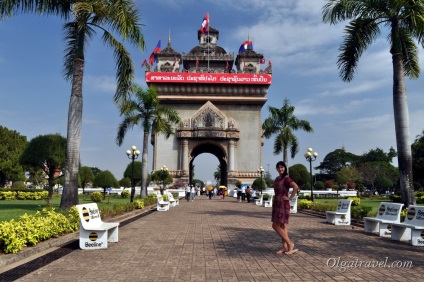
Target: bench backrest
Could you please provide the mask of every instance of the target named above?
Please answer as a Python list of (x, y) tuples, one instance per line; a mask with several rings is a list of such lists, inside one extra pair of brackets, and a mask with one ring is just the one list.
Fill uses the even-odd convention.
[(410, 224), (416, 226), (424, 226), (424, 206), (410, 205), (407, 212), (404, 222), (406, 224)]
[(86, 204), (76, 205), (77, 208), (79, 213), (81, 224), (84, 229), (90, 229), (90, 227), (101, 225), (103, 223), (100, 216), (100, 211), (96, 203), (90, 203)]
[(345, 213), (350, 213), (350, 211), (352, 200), (348, 200), (342, 199), (343, 200), (339, 200), (338, 205), (336, 211), (336, 212)]
[(378, 215), (374, 218), (378, 219), (387, 220), (395, 222), (400, 222), (400, 215), (404, 204), (398, 203), (385, 202), (381, 202), (377, 214)]

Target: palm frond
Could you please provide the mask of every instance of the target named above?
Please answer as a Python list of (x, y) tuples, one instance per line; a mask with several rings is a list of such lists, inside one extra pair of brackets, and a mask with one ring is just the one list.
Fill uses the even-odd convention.
[(375, 39), (380, 33), (380, 30), (377, 24), (371, 19), (364, 19), (360, 18), (352, 21), (346, 26), (345, 31), (344, 41), (339, 49), (341, 53), (340, 54), (337, 63), (342, 80), (350, 82), (353, 78), (359, 59), (363, 52)]

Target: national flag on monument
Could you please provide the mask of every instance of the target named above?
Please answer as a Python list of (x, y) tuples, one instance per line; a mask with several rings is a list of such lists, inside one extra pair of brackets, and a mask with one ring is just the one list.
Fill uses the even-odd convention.
[(264, 57), (263, 56), (260, 60), (260, 64), (265, 64), (266, 61)]
[(208, 12), (203, 19), (202, 23), (201, 24), (200, 30), (202, 33), (202, 35), (206, 34), (209, 30), (209, 17)]
[(226, 61), (226, 69), (230, 68), (229, 67), (229, 61)]
[(239, 49), (239, 53), (241, 53), (247, 50), (248, 49), (254, 50), (253, 49), (253, 42), (249, 40), (247, 41), (246, 41), (241, 45)]
[(141, 67), (144, 67), (147, 62), (147, 61), (145, 58), (144, 60), (141, 64)]
[(161, 39), (160, 39), (157, 44), (150, 56), (149, 61), (150, 65), (153, 65), (154, 61), (156, 61), (155, 53), (157, 53), (161, 51)]
[(200, 66), (199, 65), (199, 60), (197, 56), (196, 58), (196, 67)]

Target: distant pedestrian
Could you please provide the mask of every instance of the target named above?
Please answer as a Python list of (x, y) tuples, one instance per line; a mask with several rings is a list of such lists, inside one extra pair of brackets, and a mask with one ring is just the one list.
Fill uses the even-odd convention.
[(237, 187), (237, 201), (241, 203), (242, 191), (241, 185), (240, 187)]
[(185, 198), (188, 202), (190, 199), (190, 187), (191, 186), (187, 185), (185, 190), (186, 196), (185, 194)]
[(252, 192), (250, 186), (247, 186), (245, 190), (246, 198), (248, 203), (250, 203), (251, 196)]
[(193, 185), (191, 185), (190, 188), (190, 197), (191, 201), (193, 201), (195, 196), (195, 189)]
[(201, 188), (196, 186), (196, 191), (198, 199), (200, 199), (201, 189)]
[(246, 193), (245, 192), (246, 186), (242, 186), (241, 189), (242, 190), (241, 195), (241, 201), (244, 202), (245, 202), (246, 198)]

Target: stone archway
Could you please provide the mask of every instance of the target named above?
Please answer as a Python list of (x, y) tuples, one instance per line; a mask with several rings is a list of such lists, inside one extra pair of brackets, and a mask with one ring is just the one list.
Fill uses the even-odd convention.
[[(192, 177), (191, 167), (195, 157), (202, 153), (210, 153), (216, 156), (221, 164), (222, 184), (232, 189), (237, 181), (250, 184), (261, 175), (257, 170), (262, 164), (262, 150), (263, 142), (261, 109), (267, 100), (266, 95), (272, 80), (272, 66), (270, 61), (266, 68), (262, 69), (264, 58), (263, 54), (258, 53), (248, 46), (246, 50), (235, 55), (218, 46), (219, 30), (210, 27), (207, 40), (199, 31), (196, 32), (199, 45), (194, 47), (187, 53), (179, 53), (171, 47), (170, 36), (166, 48), (154, 54), (157, 64), (155, 68), (147, 64), (145, 75), (145, 81), (150, 86), (155, 86), (161, 106), (169, 107), (178, 112), (182, 122), (175, 129), (175, 134), (168, 139), (162, 135), (154, 134), (151, 141), (154, 148), (152, 170), (159, 170), (161, 166), (166, 165), (176, 182), (188, 182)], [(182, 61), (182, 65), (177, 64)]]
[(203, 153), (209, 153), (213, 155), (218, 159), (221, 170), (221, 177), (219, 185), (223, 185), (228, 186), (227, 179), (228, 179), (227, 174), (227, 157), (225, 148), (220, 144), (215, 143), (217, 142), (206, 141), (196, 142), (196, 143), (190, 153), (190, 162), (189, 166), (190, 170), (189, 175), (190, 184), (193, 179), (193, 173), (191, 169), (194, 161), (196, 157)]

